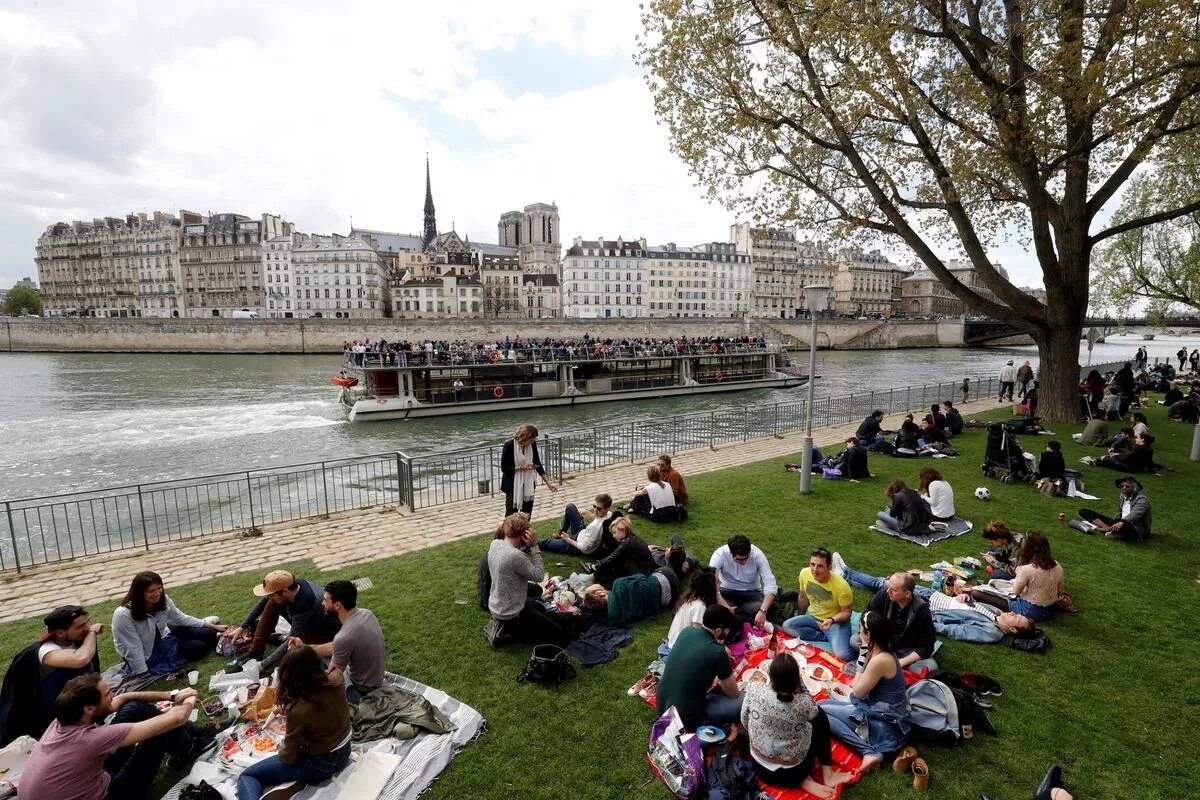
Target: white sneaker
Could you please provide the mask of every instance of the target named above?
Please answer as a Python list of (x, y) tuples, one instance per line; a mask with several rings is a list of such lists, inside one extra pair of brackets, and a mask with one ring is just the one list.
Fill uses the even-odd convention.
[(206, 624), (215, 625), (220, 623), (220, 617), (216, 615), (212, 615), (201, 619)]
[(839, 552), (833, 552), (831, 559), (831, 570), (840, 577), (845, 577), (846, 567), (845, 561)]

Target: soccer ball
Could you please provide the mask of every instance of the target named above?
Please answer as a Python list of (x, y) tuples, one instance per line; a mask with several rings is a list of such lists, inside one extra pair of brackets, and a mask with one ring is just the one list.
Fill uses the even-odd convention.
[(985, 487), (977, 487), (974, 493), (976, 498), (980, 500), (986, 501), (990, 499), (990, 490)]

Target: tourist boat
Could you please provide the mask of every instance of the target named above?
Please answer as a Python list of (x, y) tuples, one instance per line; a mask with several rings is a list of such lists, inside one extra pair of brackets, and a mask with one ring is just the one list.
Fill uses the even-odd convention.
[(519, 409), (585, 405), (592, 403), (800, 386), (808, 380), (790, 366), (786, 352), (781, 346), (734, 343), (688, 346), (669, 344), (659, 345), (598, 346), (583, 348), (550, 347), (515, 350), (478, 349), (462, 351), (396, 353), (385, 357), (375, 353), (348, 353), (345, 369), (362, 377), (358, 386), (343, 386), (338, 401), (349, 409), (350, 422), (412, 418)]

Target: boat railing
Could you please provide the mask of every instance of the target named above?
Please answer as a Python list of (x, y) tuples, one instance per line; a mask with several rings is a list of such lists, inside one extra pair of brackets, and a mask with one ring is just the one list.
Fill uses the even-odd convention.
[(542, 347), (516, 348), (499, 348), (493, 347), (465, 350), (447, 349), (430, 351), (418, 350), (411, 351), (344, 353), (344, 365), (349, 368), (486, 366), (490, 364), (512, 364), (639, 360), (644, 359), (731, 355), (748, 355), (785, 352), (781, 346), (772, 344), (734, 343), (686, 344), (650, 344)]
[[(265, 526), (356, 510), (389, 507), (417, 510), (499, 493), (500, 444), (420, 455), (395, 452), (37, 497), (0, 501), (0, 573), (110, 552), (155, 547), (169, 542), (209, 537), (233, 531), (255, 532)], [(807, 402), (800, 400), (594, 426), (545, 436), (540, 442), (541, 460), (549, 473), (555, 476), (652, 459), (656, 456), (803, 431), (806, 422)], [(813, 424), (820, 427), (859, 421), (876, 408), (889, 413), (928, 408), (931, 404), (960, 397), (959, 380), (820, 398), (812, 406)], [(972, 379), (970, 398), (994, 397), (998, 389), (996, 377)], [(633, 487), (611, 487), (616, 496)]]

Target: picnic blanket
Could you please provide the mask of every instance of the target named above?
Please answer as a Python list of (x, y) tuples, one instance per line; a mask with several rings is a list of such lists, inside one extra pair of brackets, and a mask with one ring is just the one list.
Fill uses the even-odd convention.
[[(386, 672), (385, 685), (394, 685), (425, 698), (455, 726), (455, 730), (445, 734), (438, 734), (422, 731), (414, 738), (402, 741), (394, 738), (382, 739), (375, 742), (354, 745), (354, 762), (324, 786), (309, 786), (296, 795), (297, 800), (337, 800), (347, 784), (354, 786), (356, 769), (361, 762), (377, 767), (380, 760), (367, 755), (368, 750), (396, 757), (385, 762), (396, 765), (377, 797), (381, 800), (414, 800), (431, 785), (461, 749), (485, 730), (486, 722), (479, 712), (439, 690), (402, 676)], [(178, 800), (180, 790), (190, 781), (186, 778), (164, 794), (163, 800)], [(211, 753), (206, 759), (209, 770), (220, 761), (217, 753)], [(367, 794), (360, 800), (371, 800)]]
[(946, 529), (934, 531), (924, 534), (915, 534), (901, 533), (873, 524), (867, 528), (899, 538), (925, 547), (934, 542), (968, 533), (973, 529), (973, 524), (969, 521), (956, 516), (946, 521)]

